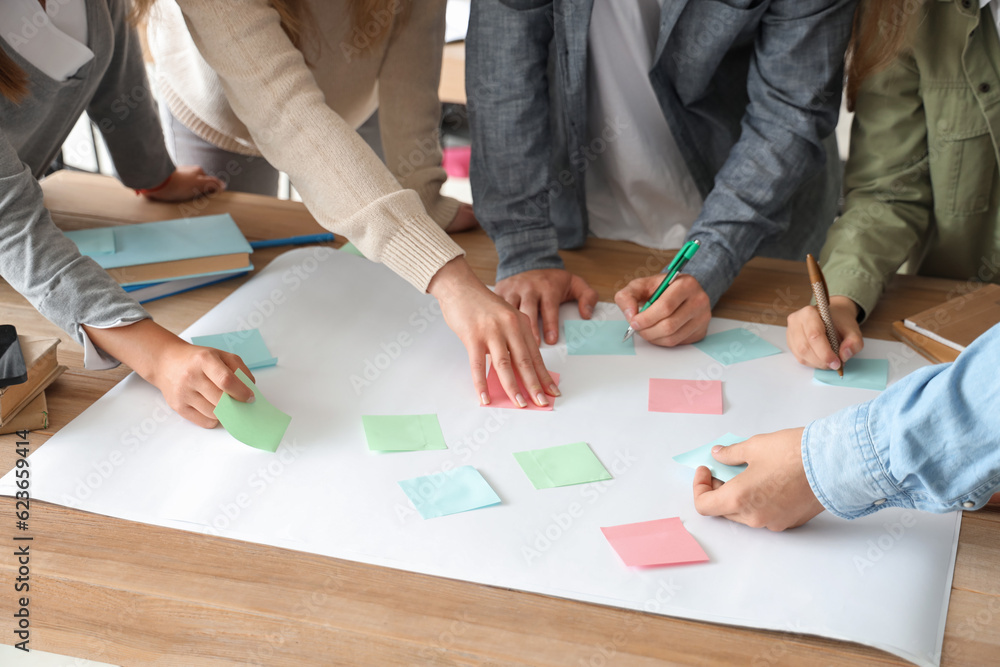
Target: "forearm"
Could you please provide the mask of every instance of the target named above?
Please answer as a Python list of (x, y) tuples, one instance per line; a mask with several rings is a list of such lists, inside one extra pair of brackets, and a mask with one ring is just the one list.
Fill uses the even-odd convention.
[(698, 279), (714, 304), (764, 242), (778, 237), (792, 225), (790, 205), (794, 197), (810, 179), (818, 176), (827, 161), (837, 157), (828, 155), (823, 142), (833, 131), (838, 117), (843, 78), (843, 61), (855, 2), (851, 0), (777, 0), (771, 3), (760, 24), (747, 77), (748, 102), (739, 138), (719, 172), (688, 238), (701, 241), (702, 249), (686, 270)]
[(829, 511), (843, 518), (857, 518), (887, 507), (903, 507), (942, 512), (981, 507), (1000, 486), (1000, 387), (995, 381), (995, 370), (1000, 360), (1000, 324), (982, 336), (953, 363), (922, 368), (896, 383), (873, 401), (856, 406), (809, 424), (802, 437), (801, 452), (806, 474), (815, 495)]
[(175, 346), (185, 344), (183, 340), (156, 323), (151, 319), (145, 319), (125, 326), (109, 328), (100, 328), (86, 325), (82, 327), (94, 344), (129, 367), (141, 376), (155, 384), (155, 371), (157, 358)]
[(497, 0), (473, 3), (467, 40), (466, 87), (471, 101), (469, 112), (472, 135), (471, 178), (477, 218), (495, 243), (499, 254), (498, 280), (529, 269), (561, 268), (556, 232), (549, 215), (550, 164), (553, 150), (550, 123), (548, 63), (550, 44), (553, 38), (553, 8), (551, 2), (534, 2), (530, 8), (517, 9)]

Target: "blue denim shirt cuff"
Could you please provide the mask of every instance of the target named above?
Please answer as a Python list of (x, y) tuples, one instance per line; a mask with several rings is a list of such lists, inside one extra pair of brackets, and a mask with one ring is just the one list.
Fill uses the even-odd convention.
[(499, 256), (496, 280), (497, 282), (524, 271), (542, 269), (561, 269), (565, 266), (558, 252), (558, 237), (554, 227), (512, 231), (492, 237)]
[(714, 308), (717, 302), (729, 287), (735, 276), (729, 276), (723, 268), (728, 262), (722, 249), (708, 242), (706, 238), (700, 237), (702, 246), (685, 267), (683, 272), (688, 274), (695, 278), (710, 299), (711, 307)]
[(862, 517), (888, 507), (914, 508), (914, 502), (906, 492), (896, 486), (884, 469), (884, 461), (888, 461), (888, 451), (879, 451), (877, 443), (888, 443), (888, 438), (873, 437), (869, 430), (868, 410), (872, 403), (864, 403), (844, 409), (830, 416), (810, 423), (804, 430), (801, 445), (802, 461), (810, 487), (822, 505), (834, 515), (846, 519)]

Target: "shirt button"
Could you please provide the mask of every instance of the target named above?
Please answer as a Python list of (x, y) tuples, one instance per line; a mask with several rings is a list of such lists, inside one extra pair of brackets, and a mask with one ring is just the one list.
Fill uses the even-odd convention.
[(967, 501), (963, 503), (963, 507), (967, 508), (971, 508), (974, 507), (975, 503), (971, 501)]
[(991, 89), (991, 88), (990, 84), (986, 83), (981, 83), (978, 88), (979, 92), (984, 93), (988, 93)]
[(969, 0), (962, 0), (962, 6), (967, 9), (971, 6), (971, 1)]
[(884, 504), (888, 500), (885, 498), (874, 501), (872, 505), (877, 506)]

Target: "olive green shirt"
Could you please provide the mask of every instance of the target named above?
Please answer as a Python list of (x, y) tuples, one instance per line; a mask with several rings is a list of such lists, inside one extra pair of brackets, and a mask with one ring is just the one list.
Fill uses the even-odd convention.
[(830, 230), (821, 256), (830, 294), (848, 296), (869, 315), (893, 275), (898, 272), (973, 281), (1000, 282), (1000, 203), (998, 163), (1000, 140), (1000, 44), (992, 15), (975, 0), (937, 0), (921, 4), (911, 44), (892, 66), (866, 79), (859, 90), (845, 179), (845, 212)]

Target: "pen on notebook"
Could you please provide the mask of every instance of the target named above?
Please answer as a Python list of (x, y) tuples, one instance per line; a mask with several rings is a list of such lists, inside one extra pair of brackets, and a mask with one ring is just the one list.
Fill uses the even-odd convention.
[[(818, 263), (811, 254), (807, 254), (807, 264), (812, 290), (817, 303), (817, 308), (825, 326), (826, 335), (833, 351), (840, 358), (840, 341), (831, 317), (828, 291), (824, 276)], [(838, 369), (838, 376), (843, 377), (843, 361)]]
[[(675, 256), (665, 272), (666, 277), (648, 301), (639, 309), (639, 313), (642, 313), (656, 301), (673, 281), (685, 265), (694, 255), (700, 247), (700, 242), (697, 240), (687, 242)], [(634, 330), (630, 324), (623, 338), (623, 342), (627, 341), (633, 336)]]
[(297, 245), (315, 243), (331, 242), (335, 240), (334, 234), (330, 233), (315, 234), (295, 236), (277, 239), (268, 239), (250, 242), (252, 249), (258, 249), (289, 245)]

